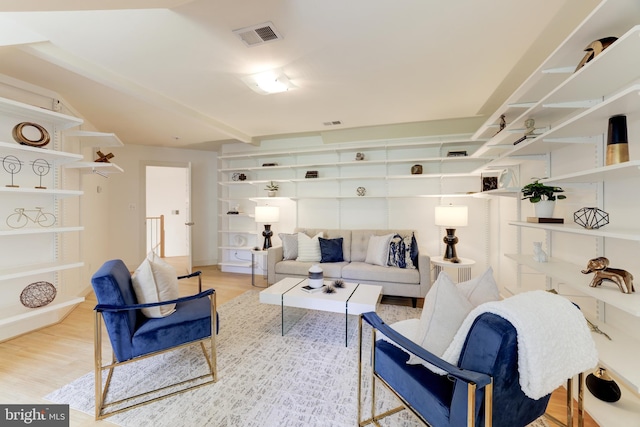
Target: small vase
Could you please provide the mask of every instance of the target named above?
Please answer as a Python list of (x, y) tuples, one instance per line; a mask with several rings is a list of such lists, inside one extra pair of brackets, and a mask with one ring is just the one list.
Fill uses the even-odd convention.
[(269, 190), (268, 193), (268, 197), (275, 197), (276, 195), (276, 191), (272, 190)]
[(535, 214), (537, 218), (552, 218), (555, 206), (555, 201), (549, 200), (542, 200), (534, 204)]
[(610, 117), (608, 127), (606, 151), (606, 165), (611, 165), (629, 161), (628, 141), (627, 132), (627, 123), (626, 116), (622, 115)]

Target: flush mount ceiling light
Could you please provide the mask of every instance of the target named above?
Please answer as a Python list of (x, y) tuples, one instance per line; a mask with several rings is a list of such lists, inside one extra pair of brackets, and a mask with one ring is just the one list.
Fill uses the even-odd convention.
[(268, 71), (266, 72), (260, 73), (244, 77), (242, 79), (251, 89), (260, 94), (269, 94), (283, 92), (295, 88), (284, 73), (277, 71)]

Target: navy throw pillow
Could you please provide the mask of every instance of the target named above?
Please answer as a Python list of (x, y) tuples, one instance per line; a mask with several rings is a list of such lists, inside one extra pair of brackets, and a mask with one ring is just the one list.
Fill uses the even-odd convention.
[(343, 254), (343, 238), (325, 239), (320, 236), (319, 240), (321, 255), (321, 263), (336, 262), (340, 262), (344, 261)]

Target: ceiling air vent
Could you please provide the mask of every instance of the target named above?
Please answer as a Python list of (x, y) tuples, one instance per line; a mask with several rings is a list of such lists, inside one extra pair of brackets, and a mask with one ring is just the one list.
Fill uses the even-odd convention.
[(232, 31), (249, 47), (250, 47), (282, 39), (283, 37), (280, 35), (271, 22), (268, 22), (259, 24), (239, 29)]

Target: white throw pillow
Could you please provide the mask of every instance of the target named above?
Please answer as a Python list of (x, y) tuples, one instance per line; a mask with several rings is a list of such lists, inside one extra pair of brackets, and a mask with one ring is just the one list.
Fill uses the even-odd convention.
[[(132, 278), (132, 284), (139, 304), (152, 303), (177, 299), (179, 295), (178, 282), (176, 270), (171, 266), (153, 254), (150, 254), (135, 271)], [(165, 317), (175, 312), (175, 304), (167, 304), (169, 305), (147, 308), (143, 308), (142, 312), (146, 317), (153, 318)]]
[(323, 234), (321, 232), (312, 237), (307, 236), (305, 233), (299, 232), (298, 235), (298, 255), (296, 259), (297, 261), (308, 262), (321, 262), (321, 252), (320, 248), (319, 239)]
[(464, 282), (458, 283), (457, 287), (460, 292), (468, 299), (471, 304), (475, 307), (487, 302), (500, 300), (500, 298), (498, 286), (493, 276), (493, 271), (490, 266), (483, 274), (468, 281)]
[(389, 248), (390, 242), (394, 235), (395, 234), (390, 234), (386, 235), (380, 236), (371, 235), (368, 244), (367, 253), (365, 259), (365, 263), (383, 266), (387, 266), (389, 254)]
[[(453, 281), (447, 273), (442, 271), (426, 296), (418, 331), (416, 335), (416, 343), (437, 356), (441, 357), (452, 341), (459, 328), (468, 314), (474, 307), (458, 289)], [(431, 366), (412, 354), (407, 364), (423, 364), (429, 368)]]

